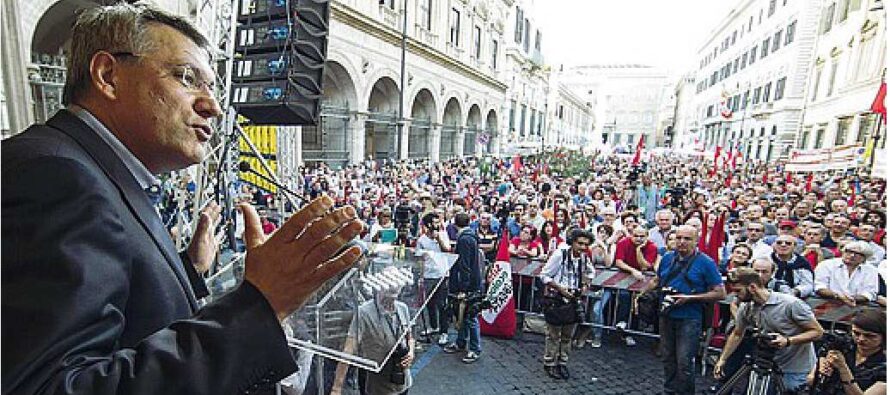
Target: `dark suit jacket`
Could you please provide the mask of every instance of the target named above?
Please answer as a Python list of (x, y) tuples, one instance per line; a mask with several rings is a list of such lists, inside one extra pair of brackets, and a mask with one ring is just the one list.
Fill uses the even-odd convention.
[(144, 191), (116, 154), (93, 130), (70, 112), (61, 111), (44, 125), (34, 125), (24, 132), (2, 142), (2, 326), (2, 393), (230, 394), (266, 388), (297, 369), (276, 316), (262, 294), (247, 281), (227, 295), (199, 310), (189, 278), (200, 281), (190, 264), (184, 265)]

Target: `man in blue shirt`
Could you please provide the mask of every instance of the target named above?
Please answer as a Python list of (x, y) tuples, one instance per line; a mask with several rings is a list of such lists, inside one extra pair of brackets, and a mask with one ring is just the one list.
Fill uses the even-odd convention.
[(672, 287), (678, 294), (664, 296), (666, 300), (672, 301), (672, 306), (661, 314), (659, 325), (665, 378), (664, 394), (695, 394), (693, 370), (694, 366), (693, 359), (697, 351), (699, 338), (701, 332), (703, 309), (706, 303), (723, 299), (726, 294), (717, 266), (711, 258), (695, 249), (700, 234), (697, 229), (688, 225), (681, 225), (677, 231), (677, 250), (666, 254), (658, 270), (658, 277), (654, 279), (650, 287)]

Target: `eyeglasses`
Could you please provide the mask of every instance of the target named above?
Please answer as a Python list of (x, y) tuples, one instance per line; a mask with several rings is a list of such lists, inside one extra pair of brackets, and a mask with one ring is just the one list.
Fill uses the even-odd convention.
[(794, 244), (794, 242), (790, 241), (776, 241), (775, 244), (778, 245), (783, 245), (790, 246)]
[[(178, 82), (186, 89), (193, 92), (198, 92), (205, 89), (209, 92), (215, 92), (215, 81), (204, 77), (201, 72), (197, 70), (194, 66), (187, 64), (174, 64), (161, 61), (157, 61), (163, 64), (168, 68), (169, 75)], [(143, 55), (136, 54), (129, 52), (116, 52), (110, 54), (116, 57), (125, 57), (150, 59)]]
[(747, 231), (750, 232), (762, 232), (765, 230), (761, 228), (748, 228)]
[(857, 251), (849, 250), (844, 250), (843, 252), (847, 254), (857, 255), (863, 257), (866, 255)]

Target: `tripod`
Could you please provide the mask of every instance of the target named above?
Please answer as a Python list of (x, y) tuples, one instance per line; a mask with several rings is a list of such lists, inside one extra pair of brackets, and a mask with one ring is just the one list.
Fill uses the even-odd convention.
[(783, 394), (785, 391), (781, 370), (771, 358), (757, 356), (755, 350), (755, 356), (746, 356), (744, 365), (718, 390), (717, 395), (723, 395), (730, 394), (735, 386), (743, 377), (748, 376), (748, 385), (745, 393), (748, 395), (769, 395), (770, 386), (773, 382), (777, 390), (776, 393)]

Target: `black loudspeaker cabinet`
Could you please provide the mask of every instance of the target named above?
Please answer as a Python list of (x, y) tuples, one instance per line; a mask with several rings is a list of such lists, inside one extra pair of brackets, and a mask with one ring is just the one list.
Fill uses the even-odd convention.
[(237, 20), (235, 58), (233, 63), (231, 103), (240, 114), (248, 118), (252, 124), (279, 125), (317, 125), (323, 91), (322, 83), (326, 57), (329, 14), (329, 0), (238, 0), (239, 7)]

